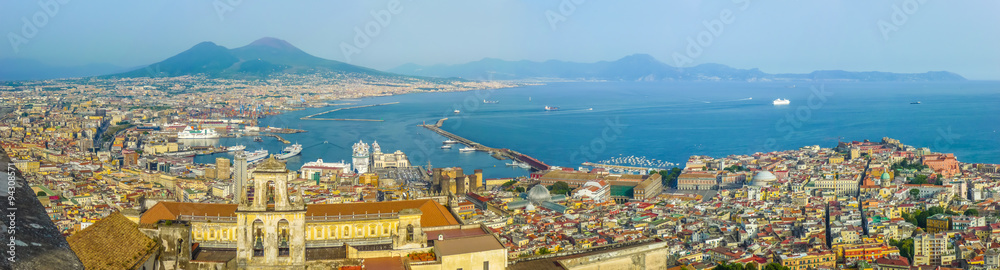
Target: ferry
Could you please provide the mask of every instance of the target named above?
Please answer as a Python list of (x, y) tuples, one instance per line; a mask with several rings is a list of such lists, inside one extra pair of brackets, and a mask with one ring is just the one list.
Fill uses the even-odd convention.
[(546, 106), (544, 107), (546, 111), (554, 111), (559, 110), (559, 107), (554, 107)]
[(451, 149), (452, 147), (452, 145), (448, 144), (444, 144), (446, 145), (443, 145), (439, 148), (444, 149)]
[(476, 151), (476, 149), (471, 147), (465, 147), (460, 149), (461, 152), (471, 152)]
[(443, 140), (443, 144), (455, 144), (459, 142), (449, 139), (444, 141)]
[(195, 129), (188, 125), (183, 131), (177, 133), (178, 139), (207, 139), (220, 138), (219, 134), (213, 129)]
[(300, 154), (302, 149), (302, 145), (296, 143), (283, 149), (276, 157), (276, 158), (284, 160)]
[(244, 150), (245, 150), (246, 146), (242, 145), (238, 145), (234, 146), (226, 147), (226, 151), (231, 152), (239, 151)]
[(778, 98), (780, 99), (776, 99), (773, 101), (773, 105), (789, 105), (790, 103), (790, 101), (786, 99), (784, 99)]
[(495, 100), (489, 101), (491, 100), (485, 100), (484, 98), (483, 103), (486, 104), (497, 104), (500, 102)]
[(269, 151), (265, 149), (260, 149), (258, 150), (247, 154), (247, 162), (252, 164), (263, 160), (268, 157), (269, 153)]

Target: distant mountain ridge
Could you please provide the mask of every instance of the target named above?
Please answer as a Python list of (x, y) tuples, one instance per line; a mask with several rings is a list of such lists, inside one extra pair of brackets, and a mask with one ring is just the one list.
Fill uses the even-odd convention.
[(353, 73), (374, 76), (401, 76), (398, 75), (332, 60), (320, 58), (309, 54), (299, 49), (286, 41), (274, 38), (265, 37), (239, 48), (230, 49), (211, 42), (202, 42), (185, 51), (157, 63), (131, 71), (107, 76), (108, 77), (157, 77), (164, 76), (168, 77), (188, 75), (207, 75), (213, 77), (237, 78), (252, 77), (259, 77), (282, 73), (298, 73), (303, 74), (321, 72)]
[(408, 63), (387, 71), (396, 73), (417, 76), (442, 77), (455, 77), (478, 80), (558, 79), (569, 80), (647, 81), (730, 81), (809, 80), (876, 81), (960, 81), (966, 79), (960, 75), (945, 71), (937, 71), (921, 73), (859, 72), (836, 70), (826, 70), (816, 71), (806, 74), (771, 74), (755, 69), (739, 69), (720, 64), (703, 64), (692, 67), (680, 68), (668, 65), (647, 54), (633, 54), (614, 61), (601, 61), (593, 63), (582, 63), (551, 60), (543, 62), (527, 61), (511, 61), (489, 58), (463, 64), (423, 66)]
[(121, 72), (131, 69), (109, 64), (90, 64), (78, 66), (58, 66), (46, 64), (36, 60), (19, 58), (7, 58), (5, 59), (0, 59), (0, 81), (33, 80), (39, 80), (93, 76)]

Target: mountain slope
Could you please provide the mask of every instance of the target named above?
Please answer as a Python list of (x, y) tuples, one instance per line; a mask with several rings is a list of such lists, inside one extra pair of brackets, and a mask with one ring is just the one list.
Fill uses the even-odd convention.
[(214, 77), (261, 77), (281, 73), (315, 73), (320, 72), (351, 73), (375, 76), (400, 76), (398, 75), (336, 61), (313, 56), (280, 39), (265, 37), (239, 48), (229, 49), (210, 42), (202, 42), (187, 50), (165, 60), (133, 71), (112, 75), (108, 77), (141, 77), (174, 76), (203, 74)]
[(817, 71), (806, 74), (771, 74), (755, 69), (740, 69), (718, 64), (703, 64), (692, 67), (678, 68), (661, 62), (649, 55), (643, 54), (635, 54), (613, 61), (603, 61), (592, 63), (580, 63), (551, 60), (543, 62), (525, 61), (510, 61), (488, 58), (463, 64), (424, 66), (413, 64), (405, 64), (388, 71), (401, 74), (437, 77), (457, 77), (481, 80), (548, 79), (631, 81), (672, 81), (676, 80), (719, 81), (797, 80), (835, 80), (858, 81), (943, 81), (966, 80), (961, 75), (943, 71), (920, 73), (854, 72), (837, 70)]

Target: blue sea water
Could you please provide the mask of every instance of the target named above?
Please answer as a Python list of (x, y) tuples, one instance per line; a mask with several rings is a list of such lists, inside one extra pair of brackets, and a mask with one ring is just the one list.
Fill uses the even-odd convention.
[[(1000, 81), (969, 81), (965, 82), (862, 83), (850, 82), (817, 83), (757, 82), (593, 82), (561, 83), (506, 89), (443, 93), (425, 93), (336, 101), (353, 104), (295, 111), (263, 119), (261, 125), (305, 129), (306, 133), (282, 135), (305, 146), (302, 155), (289, 160), (289, 169), (296, 169), (303, 163), (321, 158), (327, 161), (350, 161), (352, 144), (360, 140), (369, 143), (377, 140), (384, 152), (403, 150), (415, 165), (426, 165), (429, 160), (434, 167), (461, 166), (466, 170), (483, 169), (487, 178), (527, 175), (526, 170), (506, 166), (486, 153), (460, 153), (457, 148), (445, 150), (439, 148), (444, 138), (417, 125), (447, 117), (443, 129), (491, 147), (508, 148), (527, 154), (551, 165), (577, 167), (580, 163), (631, 155), (683, 164), (691, 155), (721, 156), (793, 149), (808, 145), (835, 147), (838, 141), (873, 140), (890, 137), (916, 147), (929, 147), (933, 151), (955, 153), (962, 162), (1000, 163)], [(304, 116), (341, 107), (390, 102), (397, 104), (338, 111), (317, 117), (375, 119), (384, 121), (372, 122), (299, 120)], [(264, 148), (276, 153), (286, 146), (270, 138), (257, 144), (249, 138), (227, 138), (219, 140), (222, 145), (244, 144), (251, 150)], [(218, 155), (196, 157), (196, 163), (211, 163)], [(778, 98), (790, 99), (791, 105), (775, 106), (771, 101)], [(557, 106), (559, 111), (545, 111), (543, 106)], [(500, 101), (496, 104), (483, 104), (483, 99)]]

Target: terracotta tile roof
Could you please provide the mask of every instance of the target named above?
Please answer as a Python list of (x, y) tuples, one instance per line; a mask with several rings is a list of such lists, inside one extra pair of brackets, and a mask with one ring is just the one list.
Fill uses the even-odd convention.
[[(404, 209), (413, 208), (419, 209), (422, 213), (421, 222), (421, 227), (433, 227), (459, 224), (455, 217), (443, 206), (432, 200), (425, 199), (423, 200), (415, 200), (380, 202), (349, 203), (341, 204), (313, 204), (307, 205), (306, 216), (342, 215), (398, 212)], [(140, 224), (153, 224), (160, 220), (174, 220), (180, 215), (236, 217), (237, 204), (219, 204), (172, 202), (159, 202), (143, 214), (140, 219)]]
[(447, 239), (440, 241), (434, 239), (434, 247), (441, 256), (445, 256), (478, 252), (494, 250), (502, 250), (506, 251), (505, 247), (491, 235), (481, 235), (479, 236), (475, 236), (452, 239)]
[(143, 262), (159, 248), (157, 244), (138, 229), (138, 225), (116, 211), (107, 217), (67, 238), (69, 245), (83, 263), (86, 269), (133, 269)]

